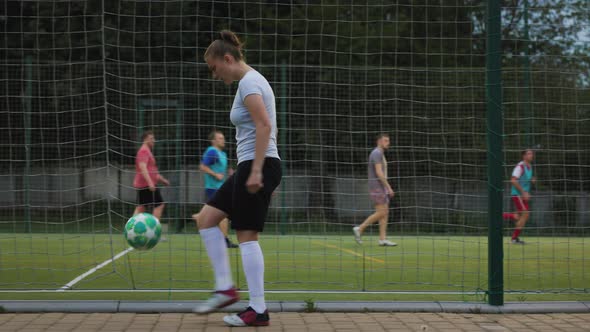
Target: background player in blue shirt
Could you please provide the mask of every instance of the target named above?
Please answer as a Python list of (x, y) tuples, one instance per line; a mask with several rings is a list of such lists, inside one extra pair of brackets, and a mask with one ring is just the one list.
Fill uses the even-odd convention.
[[(211, 200), (217, 191), (225, 181), (228, 176), (228, 166), (227, 155), (223, 150), (225, 146), (225, 138), (222, 132), (215, 130), (210, 133), (209, 138), (211, 142), (211, 146), (207, 148), (203, 155), (199, 168), (204, 173), (205, 185), (205, 193), (207, 201)], [(233, 243), (228, 237), (228, 220), (226, 217), (219, 225), (220, 228), (225, 237), (226, 243), (228, 248), (236, 248), (239, 246)], [(234, 171), (229, 167), (229, 173)]]

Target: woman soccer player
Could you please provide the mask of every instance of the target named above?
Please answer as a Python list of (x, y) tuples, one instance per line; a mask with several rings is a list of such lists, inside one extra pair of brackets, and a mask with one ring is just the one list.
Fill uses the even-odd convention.
[(267, 80), (258, 72), (245, 63), (242, 51), (242, 44), (233, 32), (225, 30), (220, 32), (220, 38), (212, 42), (206, 51), (204, 56), (213, 78), (221, 80), (228, 85), (235, 81), (240, 81), (230, 113), (230, 120), (236, 127), (237, 151), (238, 164), (236, 172), (224, 183), (198, 214), (194, 216), (213, 268), (215, 276), (215, 291), (210, 299), (193, 311), (200, 313), (208, 313), (232, 304), (239, 300), (232, 278), (226, 244), (218, 225), (223, 219), (228, 218), (232, 221), (230, 226), (236, 230), (250, 296), (249, 307), (240, 313), (224, 317), (224, 321), (230, 326), (263, 326), (269, 324), (269, 317), (264, 298), (264, 258), (258, 242), (258, 233), (263, 231), (265, 220), (273, 191), (279, 185), (282, 175), (276, 140), (276, 118), (275, 97), (272, 89)]

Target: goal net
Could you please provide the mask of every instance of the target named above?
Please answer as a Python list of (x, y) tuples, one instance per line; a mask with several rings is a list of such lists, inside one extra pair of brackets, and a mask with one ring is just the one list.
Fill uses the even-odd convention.
[[(221, 29), (233, 29), (245, 43), (246, 61), (268, 79), (276, 96), (279, 151), (285, 175), (273, 198), (261, 244), (265, 254), (267, 290), (279, 292), (385, 292), (405, 294), (449, 294), (461, 297), (484, 294), (487, 287), (487, 203), (485, 94), (485, 5), (476, 1), (291, 1), (212, 1), (83, 0), (77, 1), (5, 1), (0, 10), (0, 114), (3, 136), (0, 147), (0, 291), (29, 290), (205, 291), (211, 288), (213, 275), (192, 218), (205, 202), (203, 175), (198, 168), (212, 129), (223, 131), (231, 167), (236, 167), (235, 130), (228, 117), (236, 88), (212, 79), (202, 54)], [(510, 211), (509, 177), (524, 148), (536, 149), (534, 168), (538, 181), (532, 192), (531, 217), (522, 234), (526, 246), (508, 246), (514, 224), (506, 221), (505, 290), (516, 293), (578, 293), (587, 291), (590, 274), (588, 255), (590, 158), (589, 6), (583, 1), (522, 1), (509, 1), (502, 11), (505, 176), (505, 210)], [(155, 132), (154, 154), (161, 172), (172, 184), (161, 189), (166, 205), (162, 220), (166, 227), (165, 240), (148, 252), (129, 251), (121, 231), (138, 203), (133, 185), (135, 156), (144, 130)], [(375, 211), (367, 193), (367, 161), (379, 133), (389, 134), (388, 178), (395, 192), (389, 211), (387, 237), (399, 245), (391, 248), (378, 247), (379, 225), (366, 229), (361, 247), (354, 241), (352, 229)], [(235, 280), (245, 289), (238, 251), (230, 251)]]

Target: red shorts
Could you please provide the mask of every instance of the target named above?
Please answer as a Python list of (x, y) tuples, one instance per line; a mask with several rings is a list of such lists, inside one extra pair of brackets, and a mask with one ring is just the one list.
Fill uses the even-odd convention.
[(524, 200), (521, 196), (512, 196), (512, 200), (517, 209), (518, 212), (527, 211), (529, 211), (529, 207), (528, 200)]

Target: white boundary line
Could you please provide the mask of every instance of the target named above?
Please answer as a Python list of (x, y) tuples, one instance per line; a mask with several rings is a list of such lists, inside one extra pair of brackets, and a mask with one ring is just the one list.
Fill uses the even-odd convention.
[(58, 292), (62, 292), (71, 289), (73, 285), (74, 285), (89, 275), (95, 272), (110, 263), (114, 261), (123, 256), (134, 249), (130, 246), (129, 248), (119, 253), (110, 259), (109, 259), (80, 275), (65, 285), (54, 291)]

